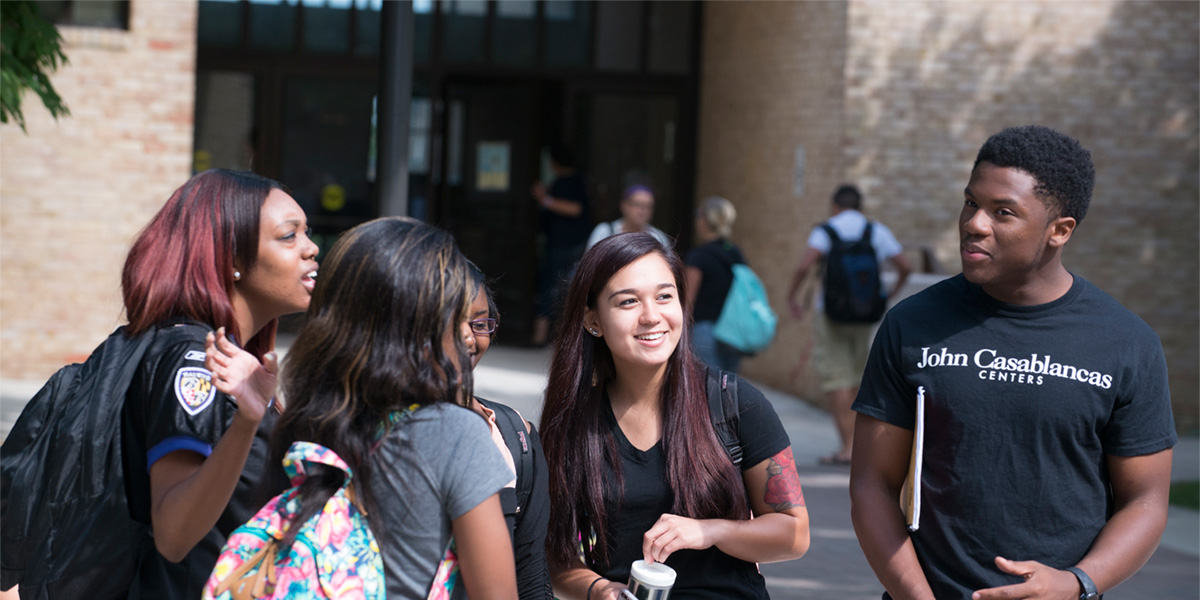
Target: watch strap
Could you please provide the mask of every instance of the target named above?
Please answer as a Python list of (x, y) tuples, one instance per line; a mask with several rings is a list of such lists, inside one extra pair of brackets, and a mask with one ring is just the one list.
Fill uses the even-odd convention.
[(1096, 586), (1092, 579), (1081, 569), (1077, 567), (1070, 567), (1065, 570), (1074, 574), (1083, 588), (1083, 593), (1079, 595), (1080, 600), (1094, 600), (1100, 596)]

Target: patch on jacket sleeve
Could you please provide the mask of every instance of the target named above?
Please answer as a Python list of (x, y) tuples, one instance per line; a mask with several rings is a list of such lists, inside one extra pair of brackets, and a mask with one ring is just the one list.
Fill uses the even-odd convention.
[(190, 415), (195, 415), (207, 408), (212, 403), (216, 392), (212, 382), (212, 373), (204, 368), (192, 367), (183, 367), (178, 370), (175, 378), (174, 391), (179, 402)]
[(204, 351), (198, 351), (195, 350), (186, 352), (184, 359), (194, 361), (204, 362), (206, 358), (206, 355)]

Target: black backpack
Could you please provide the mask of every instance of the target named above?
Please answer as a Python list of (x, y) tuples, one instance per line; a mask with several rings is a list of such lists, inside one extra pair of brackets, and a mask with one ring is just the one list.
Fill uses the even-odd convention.
[(821, 225), (831, 239), (831, 248), (826, 258), (824, 281), (824, 294), (825, 314), (831, 321), (853, 323), (871, 323), (881, 320), (886, 308), (886, 297), (883, 292), (880, 276), (880, 267), (876, 253), (871, 243), (872, 223), (868, 220), (860, 240), (849, 242), (841, 240), (832, 227), (825, 223)]
[(496, 417), (495, 422), (513, 458), (517, 484), (515, 489), (505, 488), (500, 492), (502, 505), (511, 538), (515, 535), (516, 524), (528, 504), (533, 485), (533, 454), (523, 419), (515, 410), (505, 405), (478, 398), (481, 404), (494, 411)]
[(706, 390), (711, 422), (716, 433), (732, 463), (740, 468), (742, 460), (742, 450), (739, 438), (739, 404), (737, 390), (737, 374), (725, 371), (709, 368), (706, 371)]
[(8, 590), (19, 583), (21, 599), (66, 598), (124, 598), (134, 578), (143, 544), (149, 542), (149, 525), (132, 518), (126, 494), (121, 433), (126, 393), (146, 352), (156, 338), (186, 328), (159, 328), (129, 339), (123, 326), (110, 335), (82, 364), (67, 365), (55, 373), (25, 407), (0, 450), (0, 589)]

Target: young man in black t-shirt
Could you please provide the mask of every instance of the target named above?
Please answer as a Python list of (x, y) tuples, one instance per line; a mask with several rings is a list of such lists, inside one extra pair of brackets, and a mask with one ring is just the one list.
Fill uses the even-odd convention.
[[(967, 187), (959, 224), (963, 273), (901, 303), (887, 314), (876, 339), (854, 408), (858, 413), (851, 472), (852, 516), (861, 547), (891, 598), (1056, 599), (1094, 598), (1134, 574), (1153, 552), (1165, 527), (1174, 431), (1164, 357), (1158, 337), (1146, 324), (1106, 294), (1064, 268), (1060, 254), (1087, 210), (1095, 177), (1090, 155), (1077, 141), (1041, 126), (1010, 128), (989, 138), (979, 153)], [(912, 455), (918, 390), (924, 394), (924, 431), (919, 528), (909, 533), (898, 501)]]

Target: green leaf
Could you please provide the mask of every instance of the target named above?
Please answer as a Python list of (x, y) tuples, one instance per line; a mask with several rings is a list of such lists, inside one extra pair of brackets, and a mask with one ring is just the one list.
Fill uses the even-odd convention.
[(34, 0), (2, 0), (0, 4), (0, 122), (7, 123), (12, 119), (25, 131), (25, 121), (21, 106), (22, 97), (26, 90), (31, 90), (38, 95), (43, 104), (55, 119), (71, 114), (54, 89), (49, 76), (60, 66), (69, 62), (61, 47), (62, 39), (54, 25), (41, 16)]

